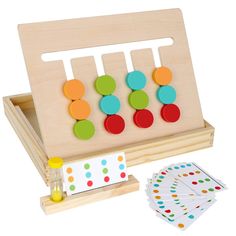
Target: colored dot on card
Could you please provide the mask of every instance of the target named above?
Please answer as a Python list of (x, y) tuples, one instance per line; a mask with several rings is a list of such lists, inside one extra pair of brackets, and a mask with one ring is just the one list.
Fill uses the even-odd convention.
[(154, 191), (153, 189), (153, 193), (158, 193), (159, 191), (155, 189)]
[(178, 196), (175, 194), (173, 194), (172, 197), (175, 198)]
[(177, 202), (180, 200), (178, 199), (173, 200), (176, 202)]
[(74, 177), (73, 176), (69, 176), (68, 179), (69, 182), (73, 182), (74, 181)]
[(175, 166), (174, 169), (179, 169), (179, 167), (177, 166)]
[(187, 164), (186, 165), (186, 166), (191, 167), (191, 164), (189, 163)]
[(154, 187), (159, 187), (159, 184), (154, 184)]
[(199, 174), (202, 173), (198, 170), (194, 172), (197, 174)]
[(156, 199), (161, 199), (161, 196), (155, 196)]
[(205, 181), (209, 182), (211, 180), (208, 178), (206, 178)]
[(185, 168), (185, 165), (181, 165), (181, 168)]
[(120, 170), (123, 170), (125, 168), (124, 164), (120, 164), (119, 167)]
[(194, 175), (194, 173), (193, 172), (189, 172), (189, 175)]
[(92, 181), (88, 181), (87, 184), (87, 186), (91, 187), (93, 184), (93, 182)]
[(174, 217), (174, 214), (170, 214), (169, 217)]
[(72, 173), (72, 168), (70, 167), (69, 166), (66, 170), (67, 173), (70, 174)]
[(107, 163), (107, 162), (104, 158), (101, 162), (101, 163), (104, 167)]
[(190, 219), (194, 219), (194, 214), (193, 216), (192, 214), (187, 217)]
[(199, 183), (204, 183), (204, 181), (202, 180), (198, 180)]
[(165, 213), (169, 213), (168, 214), (172, 212), (170, 211), (172, 210), (169, 209), (165, 210)]
[(184, 228), (184, 224), (180, 223), (178, 225), (179, 228)]
[(121, 161), (119, 162), (123, 161), (123, 156), (118, 156), (118, 161)]
[(204, 194), (208, 192), (207, 190), (202, 190), (202, 194), (203, 192)]
[(85, 178), (90, 178), (92, 174), (90, 173), (92, 172), (86, 172), (85, 176), (87, 177)]
[(192, 182), (193, 185), (197, 185), (197, 182), (195, 181)]
[(169, 166), (168, 170), (172, 170), (171, 166), (170, 168)]
[(74, 191), (75, 189), (75, 185), (70, 185), (70, 187), (69, 187), (71, 191)]
[(162, 175), (166, 175), (166, 173), (165, 172), (161, 172)]
[(121, 178), (125, 178), (126, 176), (125, 172), (122, 172), (120, 175)]
[(104, 179), (105, 182), (109, 182), (110, 179), (107, 175)]
[(170, 190), (171, 193), (175, 193), (177, 191), (175, 190)]
[(133, 90), (140, 90), (144, 88), (146, 84), (146, 78), (144, 74), (140, 71), (135, 71), (128, 73), (128, 74), (126, 78), (126, 82), (129, 88)]
[(86, 170), (90, 168), (90, 164), (86, 163), (84, 166), (84, 167)]
[(159, 179), (157, 179), (157, 183), (158, 181), (159, 183), (163, 181)]
[(162, 201), (158, 201), (157, 204), (162, 205), (165, 203)]
[(220, 186), (216, 186), (215, 188), (216, 190), (220, 190), (222, 188)]
[(184, 172), (183, 176), (186, 177), (189, 175), (185, 173)]
[(107, 168), (103, 168), (102, 172), (105, 174), (109, 173), (108, 172), (108, 169)]
[(158, 207), (161, 209), (164, 209), (165, 207), (166, 206), (162, 205)]
[(159, 176), (160, 179), (164, 179), (164, 176)]
[(209, 188), (208, 191), (213, 192), (215, 190), (213, 188)]

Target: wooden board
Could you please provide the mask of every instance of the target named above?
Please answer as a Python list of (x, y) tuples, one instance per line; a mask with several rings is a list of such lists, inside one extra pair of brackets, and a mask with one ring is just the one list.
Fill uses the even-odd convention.
[[(179, 9), (166, 10), (136, 13), (68, 20), (49, 22), (26, 24), (19, 25), (19, 33), (29, 77), (31, 88), (44, 148), (48, 156), (61, 156), (65, 159), (74, 156), (83, 156), (90, 152), (100, 152), (107, 149), (116, 149), (125, 145), (141, 144), (153, 139), (205, 127), (199, 100), (189, 51), (182, 14)], [(182, 110), (182, 117), (178, 122), (170, 124), (162, 121), (159, 114), (161, 104), (156, 100), (154, 92), (158, 88), (151, 79), (151, 75), (154, 65), (152, 53), (150, 50), (132, 51), (132, 61), (135, 69), (140, 69), (145, 73), (148, 79), (148, 83), (145, 89), (150, 98), (150, 104), (148, 108), (152, 111), (155, 117), (155, 123), (150, 129), (141, 129), (136, 127), (131, 119), (134, 111), (129, 105), (127, 100), (129, 91), (125, 84), (125, 76), (127, 72), (126, 63), (122, 52), (104, 55), (103, 60), (105, 71), (115, 77), (118, 86), (115, 92), (121, 102), (121, 112), (127, 123), (126, 130), (120, 135), (113, 135), (106, 132), (103, 126), (104, 114), (99, 110), (98, 103), (100, 97), (96, 92), (93, 85), (96, 78), (97, 72), (93, 56), (84, 58), (73, 58), (72, 67), (75, 78), (82, 80), (86, 88), (86, 94), (85, 98), (93, 108), (90, 118), (95, 122), (96, 130), (95, 136), (88, 141), (81, 141), (73, 135), (72, 128), (75, 121), (68, 115), (68, 106), (69, 102), (62, 93), (62, 87), (65, 81), (73, 78), (66, 78), (63, 62), (57, 61), (43, 62), (41, 58), (42, 54), (53, 52), (132, 42), (171, 37), (175, 41), (172, 46), (160, 47), (159, 52), (162, 65), (169, 67), (173, 71), (174, 77), (172, 84), (178, 93), (176, 102)]]
[(46, 214), (50, 214), (69, 209), (79, 206), (98, 201), (121, 195), (139, 190), (139, 183), (137, 179), (133, 176), (129, 174), (129, 179), (128, 181), (119, 183), (104, 187), (92, 190), (77, 194), (69, 196), (66, 196), (64, 200), (62, 202), (56, 203), (50, 200), (50, 196), (45, 196), (40, 199), (40, 203), (42, 208)]
[[(209, 123), (205, 122), (204, 127), (183, 132), (176, 134), (163, 137), (157, 138), (143, 142), (136, 143), (128, 145), (123, 145), (110, 149), (105, 149), (99, 152), (93, 152), (88, 149), (86, 154), (82, 156), (80, 155), (75, 155), (70, 157), (64, 158), (64, 162), (75, 161), (84, 158), (91, 158), (94, 156), (102, 155), (111, 152), (124, 151), (126, 154), (127, 165), (128, 167), (157, 160), (168, 157), (204, 148), (211, 147), (213, 143), (214, 133), (214, 128)], [(20, 95), (16, 95), (3, 98), (5, 113), (27, 151), (32, 160), (45, 183), (48, 185), (50, 180), (49, 177), (47, 163), (48, 157), (44, 149), (42, 141), (37, 118), (31, 94), (22, 94)]]

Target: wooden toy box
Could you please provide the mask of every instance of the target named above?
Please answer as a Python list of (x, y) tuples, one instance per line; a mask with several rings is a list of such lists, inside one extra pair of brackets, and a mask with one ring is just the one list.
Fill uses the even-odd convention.
[[(103, 155), (120, 151), (124, 151), (126, 155), (126, 159), (128, 167), (196, 150), (212, 146), (214, 134), (214, 128), (207, 122), (203, 120), (203, 125), (189, 129), (187, 128), (182, 131), (172, 133), (162, 136), (152, 136), (151, 138), (127, 143), (123, 142), (119, 142), (114, 146), (105, 145), (103, 149), (97, 150), (88, 149), (85, 152), (71, 155), (62, 156), (65, 162), (69, 162), (86, 158), (91, 158), (98, 155)], [(42, 121), (42, 115), (36, 87), (33, 81), (36, 73), (40, 73), (40, 71), (34, 71), (34, 64), (30, 65), (29, 61), (32, 56), (32, 63), (36, 63), (35, 56), (24, 44), (23, 46), (27, 67), (33, 92), (34, 101), (31, 94), (24, 94), (11, 96), (3, 98), (5, 111), (7, 117), (28, 153), (30, 157), (47, 186), (50, 182), (47, 162), (49, 157), (45, 148), (45, 142), (42, 136), (42, 131), (45, 137), (45, 130), (39, 125), (48, 120)], [(180, 39), (179, 42), (181, 50), (185, 50), (184, 44), (188, 51), (188, 46), (185, 38), (181, 41), (182, 33), (185, 34), (181, 12), (177, 9), (157, 11), (150, 12), (126, 14), (114, 16), (108, 16), (95, 18), (81, 19), (81, 23), (85, 23), (90, 27), (95, 22), (107, 22), (109, 17), (116, 24), (120, 22), (118, 31), (122, 31), (119, 39), (115, 33), (114, 38), (109, 34), (112, 39), (108, 42), (104, 42), (101, 38), (96, 42), (90, 42), (88, 46), (84, 40), (79, 47), (84, 47), (94, 45), (113, 43), (114, 44), (121, 42), (153, 39), (154, 37), (149, 29), (145, 30), (145, 38), (140, 32), (128, 39), (123, 36), (124, 32), (131, 29), (128, 24), (127, 29), (124, 25), (130, 18), (134, 21), (140, 18), (144, 20), (145, 25), (147, 18), (149, 24), (157, 17), (162, 23), (164, 21), (169, 23), (160, 26), (162, 34), (156, 35), (161, 38), (169, 35), (168, 29), (172, 30), (175, 37)], [(61, 203), (58, 204), (51, 202), (48, 196), (41, 198), (41, 204), (46, 213), (51, 213), (66, 209), (83, 204), (134, 191), (138, 189), (138, 182), (133, 176), (129, 176), (129, 182), (117, 184), (68, 197)], [(167, 59), (169, 55), (168, 47), (164, 47), (159, 50), (162, 63), (169, 66), (179, 74), (178, 68), (182, 66), (177, 63)], [(63, 50), (67, 50), (74, 49), (74, 42), (70, 42), (73, 46), (69, 45), (64, 37), (65, 43), (49, 44), (53, 47), (52, 51)], [(186, 71), (188, 77), (194, 77), (191, 68), (191, 60), (188, 53), (183, 56), (187, 62), (184, 64), (188, 64)], [(46, 52), (50, 52), (46, 44), (41, 48), (35, 47), (35, 54)], [(69, 22), (55, 22), (55, 27), (61, 24), (67, 24), (72, 27), (76, 20)], [(174, 46), (171, 53), (182, 60)], [(149, 67), (142, 66), (142, 71), (150, 70), (150, 64)], [(119, 74), (117, 71), (111, 70), (110, 73)], [(54, 24), (49, 22), (49, 28)], [(47, 80), (51, 79), (46, 74)], [(68, 34), (74, 34), (68, 30)], [(178, 93), (178, 85), (176, 82), (177, 90)], [(142, 23), (138, 26), (142, 28)], [(51, 37), (46, 37), (48, 41)], [(183, 72), (182, 67), (179, 70)], [(53, 65), (55, 70), (56, 64)], [(132, 58), (134, 61), (138, 59)], [(150, 77), (149, 73), (146, 77)], [(74, 35), (75, 39), (78, 36)], [(57, 39), (59, 41), (64, 39)], [(163, 31), (164, 26), (166, 27)]]

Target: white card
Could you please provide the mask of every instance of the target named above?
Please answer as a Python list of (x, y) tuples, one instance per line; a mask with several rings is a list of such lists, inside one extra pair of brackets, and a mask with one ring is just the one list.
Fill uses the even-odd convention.
[(63, 167), (63, 173), (66, 191), (68, 196), (69, 195), (89, 190), (101, 187), (128, 180), (125, 156), (124, 151), (119, 153), (115, 153), (104, 156), (95, 157), (87, 160), (78, 161), (70, 163), (65, 164)]

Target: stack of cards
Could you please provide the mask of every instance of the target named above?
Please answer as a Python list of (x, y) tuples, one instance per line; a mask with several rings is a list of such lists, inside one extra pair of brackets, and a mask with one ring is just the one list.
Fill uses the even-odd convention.
[(212, 205), (215, 203), (215, 193), (224, 190), (226, 187), (222, 182), (214, 178), (201, 168), (194, 163), (177, 163), (164, 168), (158, 173), (153, 174), (152, 179), (148, 179), (147, 190), (147, 195), (148, 195), (151, 208), (155, 210), (158, 216), (173, 225), (184, 230), (189, 226), (205, 211)]

